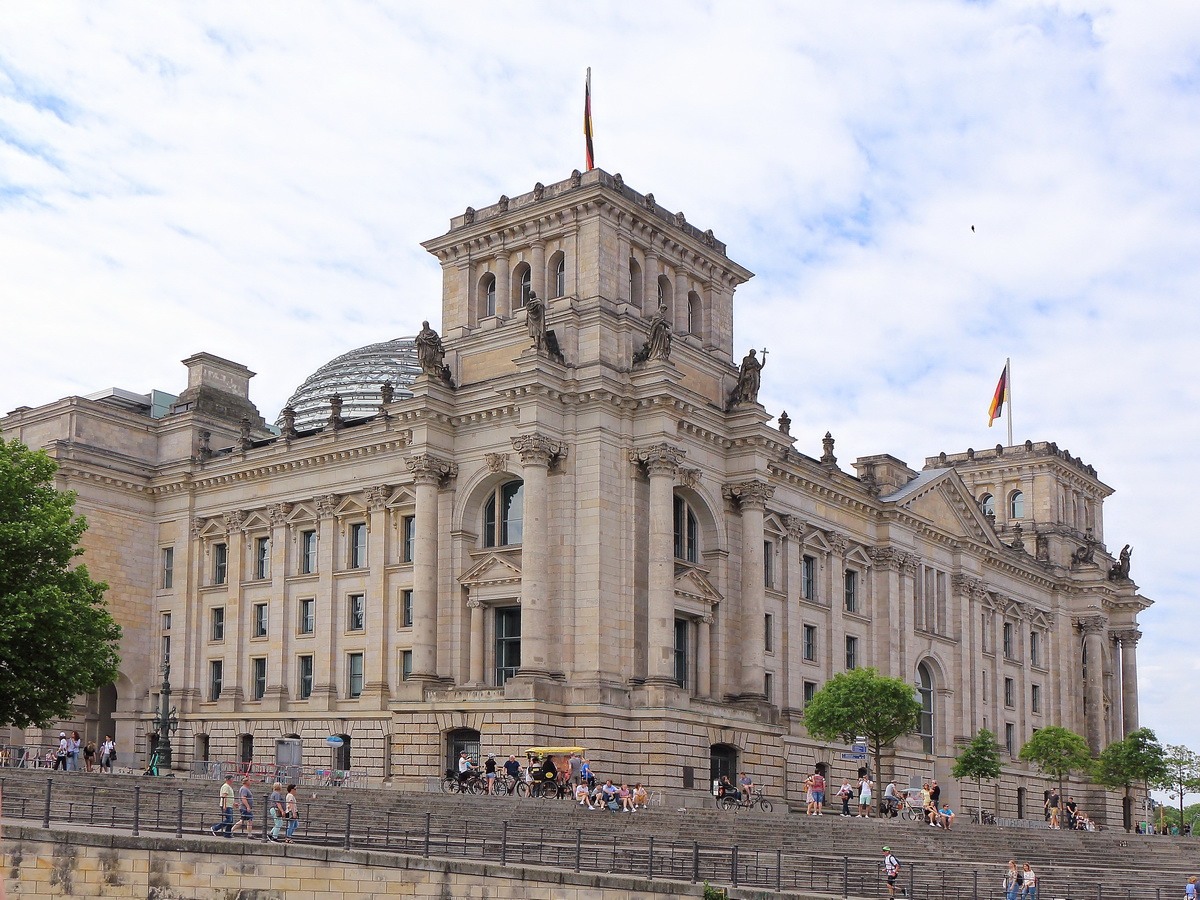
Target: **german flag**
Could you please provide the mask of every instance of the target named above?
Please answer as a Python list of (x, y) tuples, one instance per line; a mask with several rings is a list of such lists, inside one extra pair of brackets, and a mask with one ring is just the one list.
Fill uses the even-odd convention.
[(591, 70), (588, 66), (585, 88), (584, 131), (586, 143), (586, 170), (590, 171), (595, 168), (594, 159), (592, 119), (590, 95), (590, 84)]
[(993, 425), (994, 421), (1002, 415), (1005, 402), (1009, 400), (1009, 368), (1007, 360), (999, 380), (989, 409), (989, 428)]

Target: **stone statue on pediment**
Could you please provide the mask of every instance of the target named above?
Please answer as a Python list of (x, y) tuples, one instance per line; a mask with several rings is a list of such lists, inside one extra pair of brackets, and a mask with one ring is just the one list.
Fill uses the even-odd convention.
[(764, 348), (762, 360), (758, 358), (756, 350), (752, 348), (743, 360), (739, 372), (738, 380), (729, 397), (728, 408), (742, 403), (757, 404), (761, 381), (761, 371), (765, 363), (766, 352)]
[(1114, 581), (1124, 581), (1130, 579), (1131, 546), (1127, 543), (1120, 552), (1118, 561), (1114, 563), (1109, 572), (1109, 580)]
[(424, 321), (422, 329), (415, 338), (418, 360), (422, 373), (453, 388), (453, 381), (450, 375), (449, 367), (444, 363), (445, 352), (443, 344), (437, 331), (431, 328), (428, 321)]
[(667, 314), (667, 307), (660, 302), (657, 312), (651, 320), (647, 339), (640, 350), (634, 355), (633, 362), (635, 366), (649, 360), (669, 360), (672, 343), (672, 331)]

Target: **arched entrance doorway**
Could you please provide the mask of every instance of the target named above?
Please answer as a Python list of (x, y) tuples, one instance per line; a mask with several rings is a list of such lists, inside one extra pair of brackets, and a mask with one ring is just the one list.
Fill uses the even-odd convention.
[(466, 751), (473, 762), (478, 763), (480, 750), (480, 733), (475, 729), (461, 728), (446, 732), (446, 767), (458, 772), (458, 760), (462, 751)]

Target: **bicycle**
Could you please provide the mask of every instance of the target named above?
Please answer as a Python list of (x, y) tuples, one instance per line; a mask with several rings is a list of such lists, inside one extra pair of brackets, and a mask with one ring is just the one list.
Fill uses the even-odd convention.
[(772, 803), (764, 797), (762, 790), (755, 790), (749, 797), (739, 799), (731, 795), (722, 796), (718, 801), (718, 807), (726, 811), (740, 811), (744, 809), (752, 809), (757, 806), (762, 812), (770, 813), (773, 808)]

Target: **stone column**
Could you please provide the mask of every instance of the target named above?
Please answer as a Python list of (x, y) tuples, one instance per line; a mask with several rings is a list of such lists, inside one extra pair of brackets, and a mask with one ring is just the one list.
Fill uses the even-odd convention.
[(494, 273), (496, 281), (496, 307), (497, 315), (504, 318), (510, 318), (513, 313), (511, 299), (511, 273), (509, 264), (510, 260), (508, 254), (500, 254), (494, 258)]
[(368, 561), (369, 571), (366, 584), (366, 632), (378, 640), (378, 653), (366, 652), (364, 656), (364, 674), (363, 695), (384, 703), (390, 698), (390, 684), (389, 671), (395, 662), (391, 659), (395, 626), (390, 614), (392, 604), (388, 591), (386, 568), (389, 556), (389, 514), (386, 503), (391, 491), (387, 484), (367, 487), (364, 493), (369, 512), (368, 527)]
[(537, 296), (545, 301), (549, 299), (546, 290), (545, 243), (541, 240), (532, 242), (531, 249), (531, 288)]
[(522, 620), (521, 663), (517, 675), (538, 678), (549, 677), (553, 670), (550, 654), (555, 642), (553, 620), (549, 608), (548, 586), (549, 576), (549, 526), (548, 471), (552, 460), (565, 451), (564, 444), (539, 434), (530, 434), (512, 438), (513, 448), (521, 455), (524, 486), (524, 510), (522, 548), (521, 616)]
[(657, 310), (658, 302), (658, 278), (660, 274), (657, 250), (647, 247), (644, 252), (645, 266), (643, 270), (642, 309), (642, 315), (646, 317), (654, 315)]
[(725, 496), (738, 502), (742, 517), (741, 584), (741, 606), (743, 627), (742, 662), (741, 698), (765, 700), (764, 685), (765, 663), (764, 629), (765, 599), (764, 572), (764, 524), (765, 508), (775, 489), (767, 483), (758, 481), (746, 481), (728, 485), (724, 489)]
[(633, 451), (633, 458), (644, 466), (649, 478), (648, 590), (646, 683), (674, 684), (674, 625), (675, 613), (674, 590), (674, 479), (686, 452), (665, 442)]
[(485, 684), (484, 607), (483, 603), (476, 598), (469, 598), (466, 605), (469, 611), (470, 621), (469, 647), (470, 651), (469, 666), (469, 679), (468, 684), (472, 686), (481, 686)]
[(697, 625), (697, 676), (696, 695), (701, 698), (707, 698), (713, 695), (712, 683), (711, 646), (711, 634), (714, 617), (710, 614), (700, 618)]
[(1084, 684), (1087, 712), (1085, 725), (1087, 741), (1093, 755), (1098, 755), (1103, 748), (1104, 720), (1103, 678), (1104, 664), (1103, 648), (1104, 642), (1104, 633), (1107, 621), (1104, 616), (1097, 615), (1077, 618), (1074, 624), (1083, 634), (1087, 660), (1087, 677)]
[(1121, 650), (1121, 692), (1123, 737), (1139, 728), (1139, 712), (1138, 705), (1136, 647), (1142, 633), (1135, 628), (1117, 631), (1115, 635), (1119, 641)]
[(413, 590), (412, 669), (410, 680), (433, 682), (438, 680), (437, 661), (438, 589), (437, 569), (438, 563), (438, 518), (439, 488), (443, 481), (455, 473), (454, 465), (430, 454), (417, 454), (408, 458), (405, 463), (413, 476), (415, 487), (415, 510), (413, 560)]

